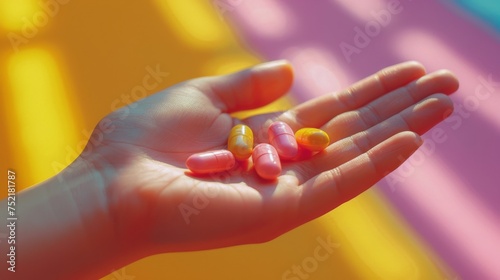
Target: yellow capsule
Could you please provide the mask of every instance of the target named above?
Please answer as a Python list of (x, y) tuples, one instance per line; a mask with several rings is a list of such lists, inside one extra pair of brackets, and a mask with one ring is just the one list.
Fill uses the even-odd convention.
[(249, 158), (252, 154), (253, 148), (253, 133), (251, 129), (247, 126), (242, 124), (238, 124), (231, 129), (230, 134), (228, 138), (228, 150), (232, 152), (235, 158), (239, 160), (245, 160)]
[(295, 133), (295, 137), (299, 145), (305, 149), (316, 152), (316, 151), (320, 151), (326, 148), (330, 144), (330, 140), (328, 134), (324, 131), (320, 129), (314, 128), (302, 128)]

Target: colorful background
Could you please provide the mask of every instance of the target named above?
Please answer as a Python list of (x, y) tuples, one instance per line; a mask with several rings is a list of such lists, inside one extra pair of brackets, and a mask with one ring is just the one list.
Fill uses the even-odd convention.
[[(296, 81), (289, 97), (281, 99), (263, 110), (281, 110), (315, 96), (340, 89), (385, 66), (411, 59), (420, 60), (430, 71), (446, 68), (456, 72), (462, 87), (453, 97), (457, 110), (449, 119), (424, 135), (425, 145), (401, 167), (370, 190), (326, 215), (265, 244), (245, 246), (200, 252), (156, 255), (115, 270), (102, 279), (484, 279), (500, 279), (500, 140), (500, 5), (498, 1), (376, 0), (323, 0), (319, 1), (281, 0), (185, 0), (112, 1), (82, 0), (6, 0), (0, 2), (0, 122), (1, 170), (14, 169), (21, 190), (54, 175), (71, 162), (82, 149), (97, 122), (110, 112), (173, 84), (195, 77), (228, 73), (268, 60), (287, 58), (295, 67)], [(145, 90), (141, 81), (152, 69), (158, 69), (169, 74), (158, 79), (157, 89)], [(336, 245), (329, 249), (327, 258), (319, 258), (314, 252), (327, 239)]]

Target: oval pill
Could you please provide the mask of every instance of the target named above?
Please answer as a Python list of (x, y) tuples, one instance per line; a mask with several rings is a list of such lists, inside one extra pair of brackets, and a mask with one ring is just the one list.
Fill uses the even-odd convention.
[(217, 151), (212, 151), (194, 154), (189, 157), (186, 161), (186, 165), (193, 173), (204, 174), (219, 172), (225, 171), (231, 169), (235, 166), (235, 160), (234, 156), (230, 151), (226, 150), (215, 150)]
[(302, 128), (295, 133), (295, 137), (298, 144), (302, 147), (310, 151), (315, 151), (313, 152), (324, 150), (330, 144), (330, 140), (328, 134), (324, 131), (320, 129), (314, 128)]
[(271, 124), (268, 130), (269, 141), (276, 149), (280, 157), (284, 159), (290, 159), (296, 157), (298, 152), (298, 146), (292, 129), (284, 122), (279, 121)]
[(245, 160), (249, 158), (252, 154), (253, 148), (253, 133), (251, 129), (247, 126), (242, 124), (238, 124), (231, 129), (228, 139), (228, 150), (232, 152), (234, 156), (237, 160)]
[(282, 169), (279, 156), (276, 150), (272, 145), (265, 143), (261, 143), (256, 146), (253, 150), (252, 158), (256, 172), (261, 178), (272, 180), (278, 177), (281, 173)]

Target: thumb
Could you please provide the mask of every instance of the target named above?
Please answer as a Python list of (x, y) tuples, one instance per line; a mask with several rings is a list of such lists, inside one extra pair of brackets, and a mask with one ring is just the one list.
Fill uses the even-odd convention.
[(211, 77), (198, 80), (202, 84), (197, 85), (205, 89), (207, 95), (218, 108), (227, 113), (231, 113), (239, 111), (257, 108), (266, 105), (284, 95), (291, 87), (293, 80), (293, 70), (291, 65), (285, 60), (279, 60), (261, 64), (245, 70), (228, 75), (223, 76)]

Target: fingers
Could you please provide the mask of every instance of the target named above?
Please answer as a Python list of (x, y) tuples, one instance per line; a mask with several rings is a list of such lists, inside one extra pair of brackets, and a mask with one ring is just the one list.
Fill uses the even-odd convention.
[(424, 76), (413, 82), (403, 87), (397, 89), (379, 98), (356, 110), (341, 114), (335, 117), (324, 126), (332, 140), (335, 141), (367, 129), (398, 113), (404, 109), (435, 93), (441, 93), (450, 94), (457, 90), (458, 86), (457, 78), (450, 72), (446, 70), (441, 70)]
[(321, 172), (334, 168), (351, 160), (368, 151), (392, 136), (398, 133), (410, 130), (420, 134), (422, 134), (451, 114), (454, 105), (448, 96), (441, 94), (437, 94), (429, 97), (382, 122), (362, 132), (360, 132), (333, 143), (321, 153), (307, 160), (299, 162), (294, 168), (298, 173), (301, 182), (305, 181)]
[(335, 168), (325, 171), (305, 182), (302, 186), (302, 194), (299, 199), (297, 209), (297, 215), (304, 215), (298, 219), (306, 221), (319, 216), (327, 212), (341, 204), (355, 197), (370, 187), (399, 166), (422, 144), (420, 137), (416, 134), (412, 132), (403, 132), (395, 135), (355, 158)]
[(321, 96), (304, 103), (287, 112), (285, 115), (290, 120), (284, 120), (297, 127), (321, 127), (328, 121), (334, 117), (345, 112), (357, 109), (396, 89), (401, 87), (421, 77), (425, 74), (425, 70), (422, 65), (416, 62), (411, 61), (392, 66), (381, 70), (375, 74), (364, 79), (356, 83), (347, 89), (340, 92)]
[(214, 104), (224, 112), (230, 113), (238, 111), (257, 108), (267, 104), (286, 94), (293, 82), (293, 70), (290, 64), (284, 60), (280, 60), (261, 64), (256, 66), (230, 75), (198, 79), (194, 81), (211, 99)]

